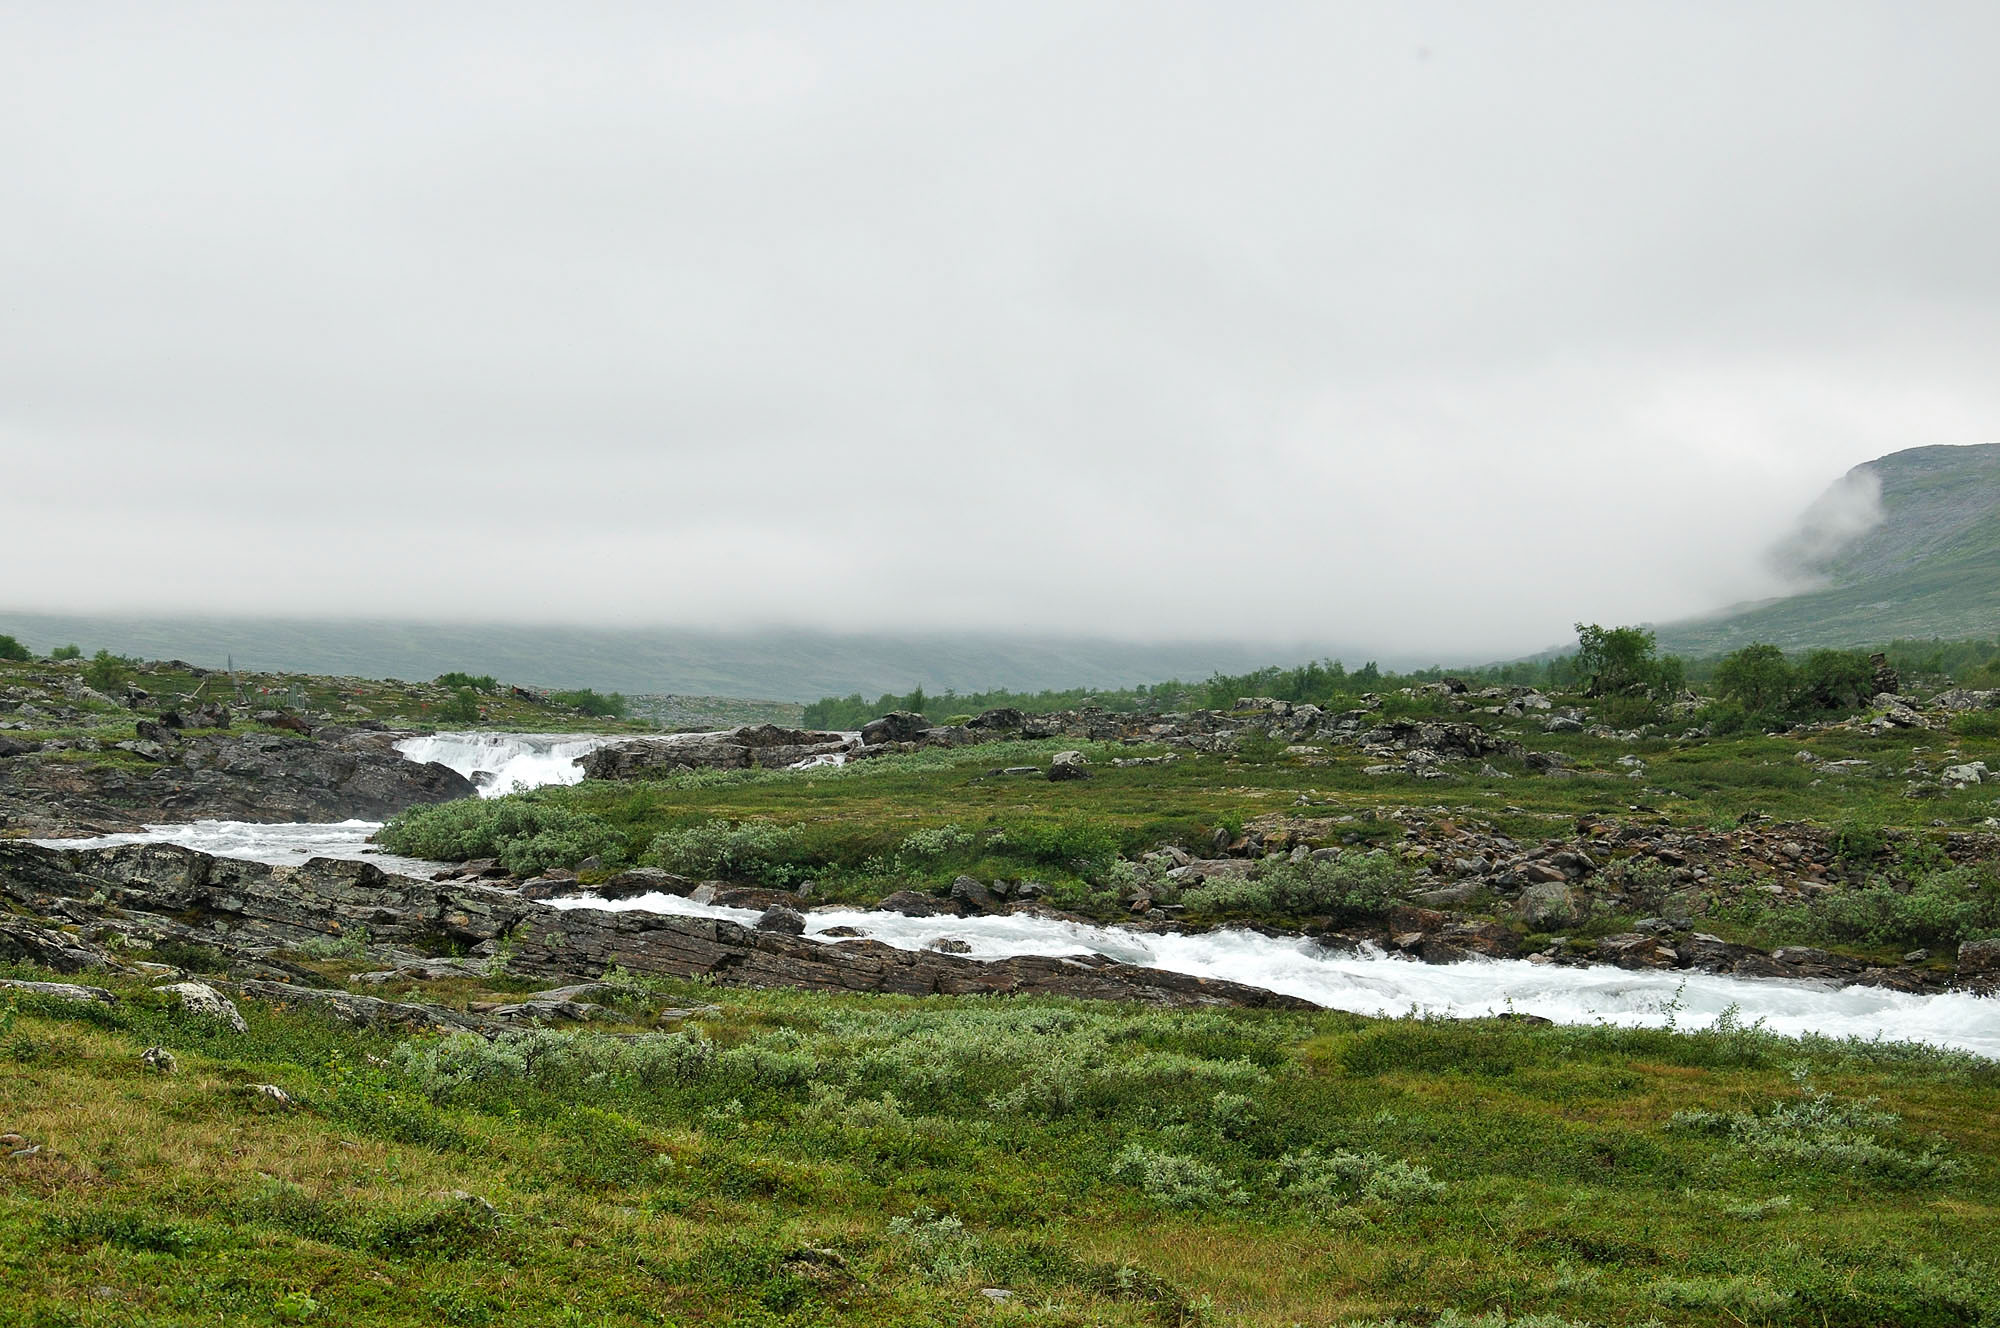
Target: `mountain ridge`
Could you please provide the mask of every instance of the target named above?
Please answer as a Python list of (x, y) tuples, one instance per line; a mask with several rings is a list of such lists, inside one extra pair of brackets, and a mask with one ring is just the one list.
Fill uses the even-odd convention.
[(2000, 634), (2000, 444), (1922, 446), (1892, 453), (1854, 467), (1828, 490), (1772, 554), (1786, 573), (1811, 584), (1796, 594), (1733, 606), (1712, 616), (1663, 624), (1656, 629), (1663, 649), (1686, 655), (1711, 655), (1758, 641), (1792, 649), (1880, 644), (1896, 638), (1962, 638)]

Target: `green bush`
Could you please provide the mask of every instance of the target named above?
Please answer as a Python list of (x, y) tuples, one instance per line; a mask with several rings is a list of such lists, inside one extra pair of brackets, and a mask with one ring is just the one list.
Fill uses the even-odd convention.
[(926, 1280), (942, 1283), (963, 1282), (978, 1268), (985, 1251), (983, 1242), (971, 1232), (966, 1231), (961, 1220), (951, 1214), (940, 1214), (929, 1208), (920, 1208), (909, 1217), (897, 1217), (888, 1222), (888, 1235), (905, 1243), (914, 1264)]
[(539, 1029), (501, 1034), (491, 1040), (471, 1033), (435, 1040), (398, 1043), (391, 1055), (392, 1063), (431, 1099), (441, 1102), (470, 1093), (480, 1087), (527, 1083), (546, 1088), (565, 1089), (630, 1087), (653, 1089), (692, 1082), (705, 1076), (716, 1062), (714, 1045), (698, 1032), (650, 1035), (629, 1039), (584, 1032), (571, 1033)]
[(1827, 891), (1810, 904), (1771, 909), (1746, 896), (1724, 910), (1726, 917), (1797, 941), (1878, 948), (1945, 947), (2000, 934), (2000, 882), (1989, 867), (1946, 867), (1917, 871), (1904, 889), (1884, 876)]
[(1112, 831), (1100, 822), (1084, 817), (1072, 817), (1059, 820), (1017, 820), (1005, 822), (994, 846), (1003, 854), (1032, 863), (1064, 866), (1086, 873), (1104, 870), (1118, 856), (1120, 844)]
[(1830, 1092), (1815, 1092), (1802, 1071), (1794, 1073), (1801, 1092), (1795, 1100), (1777, 1102), (1760, 1111), (1722, 1113), (1700, 1110), (1677, 1112), (1667, 1128), (1677, 1132), (1726, 1138), (1731, 1145), (1777, 1167), (1815, 1175), (1829, 1171), (1840, 1171), (1903, 1184), (1952, 1179), (1963, 1171), (1962, 1164), (1948, 1156), (1944, 1142), (1933, 1139), (1911, 1148), (1897, 1137), (1902, 1122), (1897, 1114), (1880, 1110), (1874, 1100), (1841, 1100)]
[(377, 841), (395, 853), (447, 862), (492, 856), (515, 875), (527, 876), (558, 867), (568, 868), (595, 855), (610, 863), (623, 857), (625, 838), (601, 819), (530, 795), (512, 795), (496, 799), (470, 799), (412, 809), (391, 820), (376, 836)]
[(1756, 643), (1729, 654), (1717, 666), (1714, 677), (1715, 684), (1721, 696), (1737, 703), (1745, 712), (1760, 713), (1776, 710), (1789, 702), (1794, 685), (1793, 672), (1782, 651), (1774, 645)]
[(552, 692), (547, 698), (551, 703), (569, 707), (587, 715), (604, 718), (623, 717), (629, 712), (626, 698), (618, 693), (600, 694), (589, 688), (575, 690)]
[(1796, 711), (1847, 712), (1864, 708), (1873, 697), (1874, 667), (1867, 656), (1855, 651), (1822, 649), (1811, 652), (1799, 668), (1792, 703)]
[(449, 701), (438, 707), (438, 717), (455, 722), (476, 722), (481, 716), (479, 695), (471, 686), (461, 686)]
[(1288, 918), (1329, 917), (1343, 921), (1358, 921), (1380, 917), (1397, 899), (1408, 882), (1408, 868), (1389, 854), (1350, 852), (1332, 859), (1269, 864), (1242, 878), (1214, 878), (1183, 893), (1180, 901), (1193, 913), (1209, 917), (1250, 916), (1261, 918)]
[(106, 649), (99, 649), (84, 670), (84, 679), (89, 686), (100, 692), (109, 693), (123, 687), (130, 677), (129, 661), (113, 654)]
[(1128, 1144), (1116, 1157), (1109, 1172), (1113, 1179), (1138, 1187), (1154, 1202), (1170, 1207), (1189, 1209), (1209, 1209), (1242, 1203), (1245, 1198), (1241, 1188), (1216, 1167), (1200, 1159), (1134, 1144)]
[(954, 824), (913, 832), (903, 840), (898, 849), (899, 856), (912, 862), (928, 862), (957, 857), (970, 850), (974, 842), (973, 834)]
[(0, 660), (18, 662), (26, 662), (32, 658), (31, 652), (12, 635), (0, 634)]
[(798, 827), (759, 821), (738, 823), (716, 818), (696, 826), (663, 832), (655, 837), (644, 854), (644, 861), (675, 873), (706, 878), (745, 878), (772, 884), (786, 884), (802, 869), (796, 862), (803, 849), (803, 833)]
[(1310, 1148), (1282, 1156), (1279, 1165), (1280, 1185), (1286, 1195), (1310, 1210), (1323, 1213), (1362, 1199), (1400, 1205), (1434, 1202), (1443, 1194), (1445, 1186), (1434, 1180), (1426, 1168), (1374, 1152), (1361, 1152), (1339, 1149), (1324, 1155)]
[(470, 675), (461, 671), (453, 671), (442, 674), (435, 680), (436, 684), (453, 690), (468, 688), (478, 692), (489, 693), (498, 690), (499, 684), (492, 675)]
[(56, 648), (51, 653), (51, 658), (58, 661), (80, 659), (83, 653), (80, 647), (73, 642)]
[(1953, 718), (1950, 725), (1951, 731), (1958, 736), (1982, 738), (2000, 738), (2000, 711), (1985, 711), (1961, 713)]

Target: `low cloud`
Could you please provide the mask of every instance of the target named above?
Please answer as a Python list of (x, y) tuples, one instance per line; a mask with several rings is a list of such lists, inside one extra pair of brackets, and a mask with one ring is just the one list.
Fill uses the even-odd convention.
[(1572, 11), (1558, 29), (1528, 6), (1241, 9), (1219, 5), (517, 10), (365, 3), (315, 10), (16, 7), (0, 17), (0, 373), (0, 607), (901, 630), (952, 628), (1349, 643), (1467, 657), (1549, 645), (1576, 619), (1665, 621), (1786, 587), (1764, 553), (1835, 475), (1899, 447), (1993, 438), (2000, 358), (2000, 136), (1964, 132), (2000, 115), (1983, 54), (2000, 42), (2000, 9), (1938, 5), (1919, 28), (1891, 6), (1780, 3), (1722, 17), (1685, 5)]

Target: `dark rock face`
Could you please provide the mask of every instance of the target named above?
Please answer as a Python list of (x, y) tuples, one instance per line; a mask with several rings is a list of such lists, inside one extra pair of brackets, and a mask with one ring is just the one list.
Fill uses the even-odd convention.
[[(684, 977), (704, 975), (730, 985), (920, 994), (1036, 994), (1137, 1001), (1158, 1005), (1311, 1008), (1310, 1003), (1241, 984), (1201, 979), (1100, 959), (1023, 958), (985, 963), (943, 953), (902, 951), (870, 940), (830, 944), (718, 920), (589, 909), (556, 909), (477, 880), (422, 881), (387, 874), (371, 864), (320, 859), (292, 869), (223, 859), (167, 844), (65, 852), (7, 840), (0, 843), (0, 903), (77, 926), (93, 948), (115, 935), (208, 944), (253, 970), (281, 971), (273, 951), (366, 928), (373, 941), (401, 947), (447, 943), (490, 954), (503, 938), (513, 949), (513, 972), (570, 983), (597, 980), (614, 964), (630, 971)], [(414, 1027), (476, 1027), (480, 1021), (449, 1012), (252, 978), (238, 984), (246, 994), (313, 1004), (351, 1021)]]
[(865, 939), (830, 945), (717, 920), (577, 909), (526, 919), (513, 935), (517, 949), (510, 968), (531, 975), (599, 974), (614, 963), (627, 971), (686, 977), (702, 974), (731, 985), (906, 994), (1032, 994), (1133, 1001), (1166, 1006), (1243, 1006), (1263, 1008), (1312, 1008), (1310, 1003), (1257, 988), (1099, 960), (1028, 957), (986, 963), (929, 951), (905, 951)]
[(838, 733), (790, 729), (764, 724), (739, 727), (722, 733), (676, 738), (643, 738), (609, 744), (584, 755), (579, 762), (587, 777), (595, 779), (633, 778), (693, 769), (783, 768), (813, 757), (848, 752), (850, 742)]
[(146, 755), (162, 763), (154, 769), (30, 759), (0, 762), (0, 823), (19, 826), (39, 835), (89, 834), (136, 830), (146, 823), (217, 819), (262, 822), (384, 819), (412, 806), (475, 796), (473, 784), (444, 765), (412, 763), (394, 749), (395, 735), (383, 732), (323, 732), (321, 740), (263, 734), (214, 734), (185, 739), (163, 725), (154, 727), (174, 745), (152, 742)]
[(115, 960), (101, 948), (56, 930), (11, 918), (0, 918), (0, 961), (30, 963), (66, 974), (115, 965)]
[(931, 729), (931, 725), (923, 715), (911, 712), (892, 711), (864, 725), (860, 732), (863, 745), (874, 746), (886, 743), (915, 741)]
[(1956, 965), (1959, 976), (1972, 976), (2000, 975), (2000, 938), (1970, 941), (1961, 944), (1957, 952)]

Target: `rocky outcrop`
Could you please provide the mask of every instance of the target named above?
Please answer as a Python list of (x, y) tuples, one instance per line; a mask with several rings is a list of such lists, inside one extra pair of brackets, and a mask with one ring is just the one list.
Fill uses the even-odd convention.
[[(1138, 1001), (1156, 1005), (1309, 1008), (1308, 1003), (1245, 985), (1200, 979), (1101, 959), (1024, 958), (985, 963), (954, 955), (899, 950), (874, 942), (829, 943), (712, 919), (587, 909), (556, 909), (511, 890), (473, 880), (421, 881), (389, 874), (370, 864), (320, 859), (292, 869), (219, 858), (167, 844), (63, 852), (20, 842), (0, 842), (0, 902), (76, 928), (87, 942), (172, 940), (211, 946), (256, 974), (287, 950), (321, 938), (365, 934), (378, 946), (415, 948), (453, 946), (491, 954), (504, 942), (511, 952), (509, 971), (575, 983), (599, 978), (611, 967), (666, 976), (703, 977), (731, 985), (922, 994), (1035, 994)], [(349, 1020), (397, 1023), (423, 1018), (376, 998), (314, 991), (253, 976), (238, 985), (243, 993), (325, 1005)]]
[(136, 830), (148, 823), (217, 819), (264, 822), (384, 819), (412, 806), (474, 796), (475, 786), (448, 766), (411, 762), (395, 749), (396, 734), (383, 731), (323, 729), (313, 738), (263, 733), (208, 733), (183, 738), (176, 728), (152, 726), (166, 741), (145, 740), (158, 756), (150, 766), (69, 760), (48, 752), (0, 761), (0, 825), (44, 836), (86, 835)]
[(911, 995), (1048, 995), (1132, 1001), (1165, 1006), (1244, 1006), (1262, 1008), (1312, 1008), (1310, 1003), (1257, 988), (1118, 963), (1100, 957), (1066, 958), (1028, 957), (982, 962), (933, 951), (900, 950), (868, 939), (827, 943), (712, 919), (575, 909), (527, 918), (513, 935), (512, 971), (546, 977), (601, 973), (614, 964), (627, 971), (681, 977), (703, 976), (728, 985)]
[(696, 769), (785, 768), (809, 759), (847, 754), (854, 746), (842, 733), (788, 729), (768, 724), (735, 727), (719, 733), (636, 739), (608, 744), (585, 755), (579, 762), (587, 777), (595, 779), (632, 779)]

